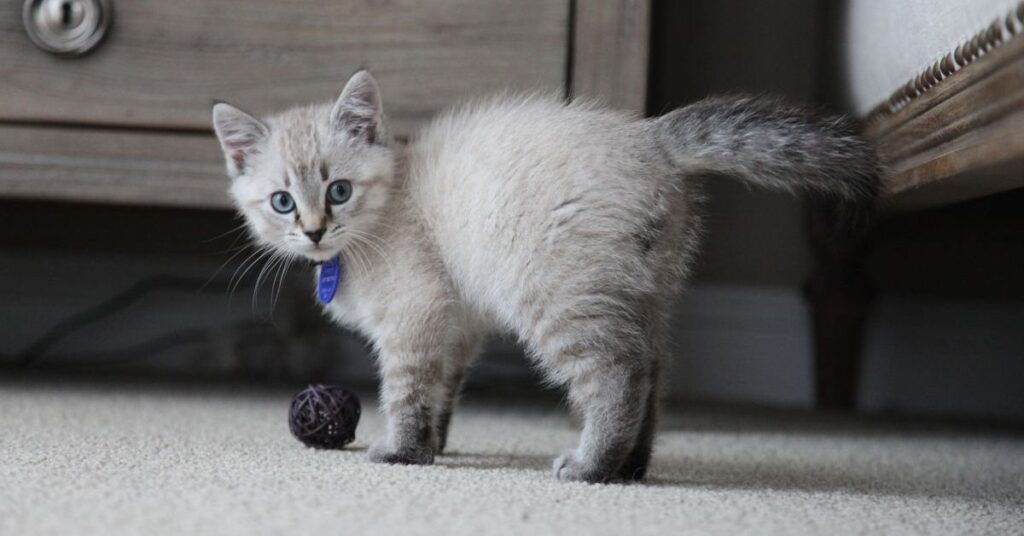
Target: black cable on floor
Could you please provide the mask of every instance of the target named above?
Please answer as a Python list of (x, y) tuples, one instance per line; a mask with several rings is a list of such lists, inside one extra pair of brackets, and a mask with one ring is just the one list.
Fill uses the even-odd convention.
[[(18, 354), (4, 360), (18, 367), (30, 367), (48, 356), (47, 352), (68, 336), (80, 330), (127, 308), (153, 292), (162, 291), (206, 293), (224, 293), (229, 289), (230, 281), (214, 281), (208, 282), (204, 279), (176, 276), (161, 275), (141, 280), (125, 290), (103, 301), (67, 318), (53, 326), (37, 338), (24, 350)], [(123, 356), (128, 352), (156, 351), (179, 345), (198, 338), (201, 333), (205, 337), (206, 330), (192, 329), (168, 334), (148, 342), (122, 349), (94, 354), (106, 356)]]

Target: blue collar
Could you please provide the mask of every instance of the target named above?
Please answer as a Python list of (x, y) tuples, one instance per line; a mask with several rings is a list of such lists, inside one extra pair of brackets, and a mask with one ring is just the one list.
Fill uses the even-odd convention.
[(338, 256), (321, 263), (317, 287), (317, 293), (319, 300), (322, 304), (329, 304), (333, 299), (338, 289), (342, 274), (342, 268)]

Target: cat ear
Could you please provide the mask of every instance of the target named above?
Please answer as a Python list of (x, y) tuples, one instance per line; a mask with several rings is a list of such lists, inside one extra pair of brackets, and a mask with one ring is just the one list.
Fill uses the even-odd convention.
[(382, 113), (382, 108), (379, 87), (373, 76), (367, 70), (362, 70), (355, 73), (349, 80), (334, 106), (331, 112), (331, 123), (338, 131), (348, 133), (351, 137), (371, 144), (375, 142)]
[(225, 155), (229, 174), (233, 179), (244, 172), (248, 160), (258, 152), (269, 131), (266, 125), (251, 115), (235, 107), (225, 103), (216, 103), (212, 110), (213, 126)]

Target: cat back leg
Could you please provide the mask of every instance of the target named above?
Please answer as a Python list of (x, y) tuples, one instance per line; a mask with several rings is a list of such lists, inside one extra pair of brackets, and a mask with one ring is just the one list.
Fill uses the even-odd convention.
[[(608, 306), (615, 298), (600, 299), (601, 305), (596, 311), (587, 311), (585, 307), (569, 307), (566, 314), (554, 321), (540, 321), (536, 331), (543, 364), (554, 377), (567, 383), (569, 400), (583, 417), (583, 429), (578, 447), (555, 460), (553, 469), (558, 479), (591, 482), (605, 482), (620, 479), (620, 472), (637, 445), (647, 417), (652, 383), (653, 352), (645, 335), (647, 330), (638, 325), (636, 315)], [(646, 457), (650, 449), (645, 446), (640, 449), (639, 458)]]
[(636, 442), (617, 474), (617, 480), (628, 481), (640, 481), (646, 476), (647, 470), (652, 454), (657, 424), (658, 402), (658, 372), (660, 368), (659, 364), (656, 360), (651, 369), (651, 380), (646, 402), (643, 411), (643, 416)]

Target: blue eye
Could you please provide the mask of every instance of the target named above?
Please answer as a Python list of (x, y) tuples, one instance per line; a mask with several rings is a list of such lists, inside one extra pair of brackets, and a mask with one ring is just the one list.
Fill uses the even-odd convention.
[(289, 213), (295, 210), (295, 203), (292, 197), (286, 192), (280, 191), (272, 194), (271, 199), (271, 207), (277, 212), (284, 214)]
[(351, 197), (352, 191), (352, 186), (350, 181), (342, 179), (331, 183), (328, 187), (327, 192), (327, 199), (330, 204), (341, 204), (346, 202)]

